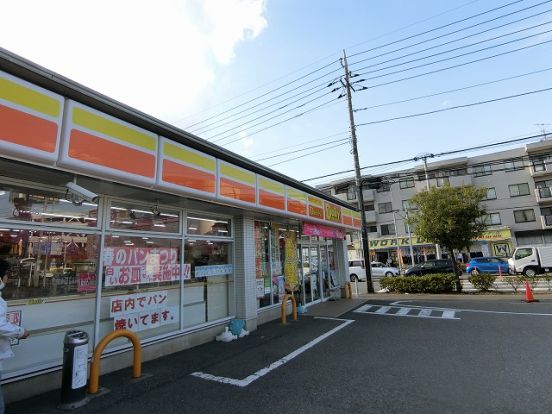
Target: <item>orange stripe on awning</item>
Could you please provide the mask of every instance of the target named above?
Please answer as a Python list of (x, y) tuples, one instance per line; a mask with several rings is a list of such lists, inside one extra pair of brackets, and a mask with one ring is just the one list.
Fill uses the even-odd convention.
[(353, 226), (356, 228), (360, 228), (361, 226), (361, 220), (359, 219), (354, 219), (353, 222)]
[(348, 225), (352, 225), (352, 217), (348, 216), (345, 216), (344, 214), (343, 219), (343, 224)]
[(215, 191), (215, 175), (211, 174), (165, 159), (163, 162), (162, 177), (164, 181), (186, 187), (205, 192), (214, 193)]
[(56, 123), (8, 107), (0, 104), (0, 139), (9, 142), (51, 153), (55, 152), (57, 140), (58, 127)]
[(307, 207), (305, 203), (302, 203), (298, 201), (294, 200), (288, 198), (287, 207), (288, 211), (291, 212), (298, 214), (305, 215), (307, 214)]
[(274, 208), (274, 209), (285, 210), (285, 199), (283, 196), (268, 192), (261, 189), (259, 192), (259, 204), (263, 206)]
[(220, 179), (220, 195), (224, 197), (235, 199), (254, 204), (256, 200), (255, 189), (256, 188), (222, 177)]
[(78, 130), (72, 129), (70, 136), (70, 141), (68, 155), (72, 158), (111, 168), (125, 172), (151, 178), (155, 176), (155, 155), (147, 153), (112, 142)]

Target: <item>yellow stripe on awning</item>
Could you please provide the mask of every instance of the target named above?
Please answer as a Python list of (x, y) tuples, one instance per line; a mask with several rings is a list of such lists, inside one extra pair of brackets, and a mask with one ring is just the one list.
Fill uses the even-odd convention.
[(308, 197), (309, 204), (321, 207), (323, 207), (323, 203), (321, 199), (311, 196)]
[(285, 189), (284, 185), (274, 181), (263, 178), (259, 178), (259, 183), (260, 187), (264, 190), (270, 191), (277, 194), (284, 196), (285, 194)]
[(216, 166), (216, 160), (207, 156), (203, 156), (195, 152), (167, 142), (165, 142), (163, 150), (163, 154), (178, 160), (200, 167), (209, 171), (215, 172)]
[(0, 98), (4, 99), (15, 104), (23, 106), (46, 115), (54, 117), (58, 117), (61, 109), (61, 103), (57, 100), (36, 90), (24, 86), (4, 78), (0, 77)]
[(75, 107), (73, 110), (72, 119), (73, 123), (86, 128), (137, 146), (154, 152), (156, 148), (156, 137), (143, 133), (137, 130), (85, 110), (81, 108)]
[(287, 190), (288, 197), (298, 201), (306, 202), (307, 201), (307, 197), (306, 193), (293, 189), (288, 187), (288, 192)]
[(256, 185), (255, 174), (250, 172), (245, 171), (225, 163), (220, 162), (220, 170), (221, 174), (229, 178), (232, 178), (251, 185), (254, 186)]

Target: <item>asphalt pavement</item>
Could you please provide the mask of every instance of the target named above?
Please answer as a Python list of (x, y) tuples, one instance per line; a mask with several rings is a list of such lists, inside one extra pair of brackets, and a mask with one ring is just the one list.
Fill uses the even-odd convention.
[[(81, 413), (283, 413), (495, 413), (549, 412), (552, 405), (551, 380), (552, 358), (549, 354), (552, 342), (552, 295), (538, 295), (540, 303), (522, 303), (523, 295), (364, 295), (363, 300), (327, 302), (285, 325), (277, 321), (262, 325), (248, 336), (229, 343), (214, 342), (177, 353), (143, 364), (143, 380), (130, 381), (131, 368), (101, 376), (100, 385), (107, 391), (72, 413)], [(9, 405), (7, 414), (58, 413), (59, 392), (52, 392)]]

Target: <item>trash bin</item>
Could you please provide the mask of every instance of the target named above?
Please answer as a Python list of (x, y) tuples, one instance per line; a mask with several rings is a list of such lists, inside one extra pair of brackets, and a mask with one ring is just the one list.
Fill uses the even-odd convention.
[(67, 331), (64, 339), (61, 396), (61, 400), (58, 408), (66, 410), (74, 409), (82, 406), (88, 403), (86, 391), (87, 384), (88, 358), (88, 346), (89, 338), (86, 332), (78, 330)]

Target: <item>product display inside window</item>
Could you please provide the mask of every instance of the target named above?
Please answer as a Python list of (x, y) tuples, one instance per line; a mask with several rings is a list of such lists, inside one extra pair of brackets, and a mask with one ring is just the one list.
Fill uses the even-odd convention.
[(185, 327), (192, 326), (230, 316), (234, 314), (234, 292), (233, 277), (234, 271), (232, 261), (232, 244), (228, 242), (200, 240), (186, 240), (185, 245), (185, 264), (186, 272), (184, 292), (183, 316)]
[(97, 227), (97, 216), (98, 208), (97, 204), (85, 202), (73, 203), (68, 194), (64, 193), (51, 192), (7, 185), (2, 185), (0, 192), (0, 219), (23, 221), (27, 222), (55, 224), (66, 226)]
[(206, 217), (195, 213), (187, 216), (187, 234), (190, 235), (213, 236), (226, 237), (231, 237), (231, 219), (221, 219), (210, 217)]
[(3, 296), (6, 301), (21, 299), (74, 295), (85, 295), (96, 291), (97, 278), (96, 267), (98, 255), (99, 235), (68, 233), (38, 230), (13, 229), (3, 228), (0, 232), (1, 245), (9, 246), (9, 252), (5, 259), (10, 266), (8, 270), (9, 280), (3, 291)]
[(169, 233), (180, 233), (180, 215), (178, 211), (169, 210), (159, 206), (155, 202), (151, 205), (138, 205), (129, 203), (113, 202), (110, 209), (110, 225), (111, 229), (130, 230)]

